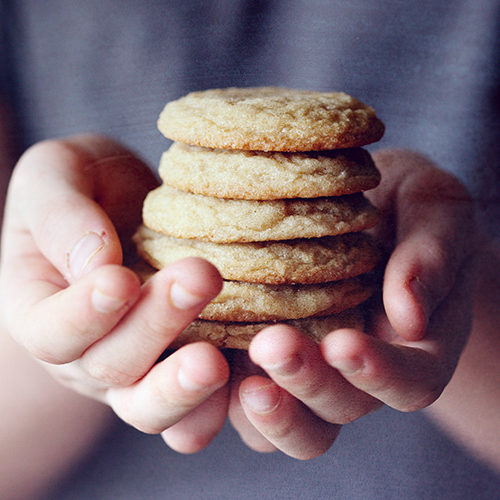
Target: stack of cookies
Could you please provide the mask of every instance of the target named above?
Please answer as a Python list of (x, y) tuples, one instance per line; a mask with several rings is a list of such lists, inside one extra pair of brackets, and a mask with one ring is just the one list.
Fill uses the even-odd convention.
[(193, 93), (167, 104), (159, 118), (159, 130), (174, 143), (162, 156), (159, 171), (163, 184), (148, 194), (143, 207), (143, 224), (134, 238), (141, 258), (150, 265), (153, 272), (180, 258), (191, 256), (206, 258), (218, 268), (224, 280), (223, 290), (180, 336), (176, 345), (200, 339), (208, 340), (218, 346), (245, 349), (254, 335), (265, 326), (277, 322), (291, 324), (318, 341), (328, 332), (339, 327), (363, 327), (362, 303), (370, 297), (374, 288), (367, 276), (378, 261), (378, 251), (368, 235), (362, 232), (376, 224), (379, 215), (362, 193), (380, 183), (380, 176), (368, 152), (360, 147), (382, 138), (384, 127), (371, 108), (343, 93), (328, 93), (264, 87), (219, 89)]

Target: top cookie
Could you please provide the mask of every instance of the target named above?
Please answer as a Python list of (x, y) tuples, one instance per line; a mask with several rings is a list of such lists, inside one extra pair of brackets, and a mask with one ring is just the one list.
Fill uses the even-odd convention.
[(379, 140), (384, 132), (384, 125), (377, 117), (373, 109), (356, 99), (342, 92), (322, 92), (270, 87), (215, 89), (192, 93), (166, 105), (158, 120), (158, 128), (168, 138), (189, 144), (213, 148), (265, 151), (315, 151), (362, 146)]

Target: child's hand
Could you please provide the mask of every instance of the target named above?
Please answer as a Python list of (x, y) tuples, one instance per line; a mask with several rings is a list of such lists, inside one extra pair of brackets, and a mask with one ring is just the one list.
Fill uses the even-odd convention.
[[(378, 228), (376, 236), (390, 254), (383, 283), (383, 300), (375, 310), (367, 333), (345, 329), (330, 333), (318, 347), (295, 330), (283, 325), (268, 328), (257, 335), (249, 349), (250, 359), (265, 371), (248, 377), (249, 371), (236, 375), (230, 406), (231, 421), (243, 438), (252, 448), (265, 451), (277, 448), (294, 457), (310, 458), (325, 452), (334, 441), (342, 424), (357, 419), (384, 403), (401, 411), (412, 411), (426, 407), (436, 400), (451, 378), (465, 344), (470, 327), (472, 303), (472, 260), (475, 238), (472, 204), (464, 188), (452, 177), (437, 169), (421, 156), (406, 152), (386, 152), (375, 155), (375, 160), (382, 173), (383, 183), (369, 194), (374, 204), (381, 209), (384, 223)], [(239, 359), (240, 367), (246, 361)]]
[(143, 197), (157, 184), (154, 177), (145, 166), (128, 151), (108, 139), (94, 136), (83, 136), (75, 138), (41, 143), (26, 151), (15, 169), (9, 190), (3, 233), (1, 280), (1, 300), (2, 312), (11, 335), (50, 370), (56, 378), (79, 392), (109, 404), (123, 420), (146, 432), (159, 433), (181, 421), (171, 445), (181, 451), (190, 452), (203, 448), (217, 433), (226, 418), (228, 368), (225, 358), (218, 350), (206, 343), (196, 343), (180, 349), (162, 362), (156, 362), (169, 344), (220, 290), (221, 278), (213, 266), (199, 259), (185, 259), (158, 273), (143, 288), (134, 273), (122, 265), (123, 252), (120, 238), (127, 242), (140, 221)]

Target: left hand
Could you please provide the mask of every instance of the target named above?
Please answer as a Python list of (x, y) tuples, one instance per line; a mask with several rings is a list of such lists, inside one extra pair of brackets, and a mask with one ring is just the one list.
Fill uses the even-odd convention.
[(374, 235), (390, 255), (385, 270), (382, 298), (372, 311), (367, 332), (345, 329), (328, 334), (319, 346), (308, 340), (299, 331), (284, 325), (277, 325), (261, 331), (252, 342), (248, 353), (237, 353), (233, 362), (234, 372), (229, 414), (233, 425), (247, 445), (258, 451), (280, 450), (293, 457), (306, 460), (324, 453), (334, 442), (341, 425), (355, 420), (385, 404), (401, 411), (413, 411), (426, 407), (436, 400), (451, 378), (467, 339), (471, 321), (472, 259), (475, 244), (472, 203), (466, 191), (456, 179), (435, 167), (425, 158), (411, 152), (387, 151), (373, 156), (382, 174), (382, 185), (366, 194), (381, 211), (383, 218)]
[[(137, 275), (122, 264), (133, 233), (140, 222), (142, 202), (147, 192), (158, 184), (147, 166), (128, 149), (108, 138), (95, 135), (83, 135), (44, 141), (30, 147), (17, 162), (10, 185), (2, 237), (2, 256), (0, 268), (0, 317), (8, 334), (37, 362), (43, 365), (53, 378), (75, 391), (110, 406), (121, 419), (144, 432), (162, 434), (170, 446), (186, 453), (201, 450), (220, 430), (227, 414), (229, 366), (220, 351), (208, 343), (199, 342), (184, 346), (165, 359), (158, 361), (163, 352), (221, 289), (222, 280), (216, 268), (202, 259), (188, 258), (177, 262), (160, 271), (142, 287)], [(171, 439), (167, 436), (169, 428), (178, 423), (186, 431)], [(12, 379), (19, 383), (21, 376), (13, 368)]]

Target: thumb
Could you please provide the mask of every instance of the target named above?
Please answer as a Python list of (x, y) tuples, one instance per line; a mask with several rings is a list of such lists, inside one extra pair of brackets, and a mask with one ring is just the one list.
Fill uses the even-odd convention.
[(38, 279), (47, 279), (53, 272), (54, 266), (67, 281), (72, 282), (103, 264), (121, 264), (123, 259), (120, 237), (129, 236), (140, 220), (142, 203), (146, 194), (156, 183), (153, 175), (143, 163), (122, 146), (106, 138), (95, 136), (80, 136), (67, 139), (41, 142), (27, 150), (15, 168), (8, 194), (2, 254), (4, 262), (26, 262), (26, 258), (38, 261)]

